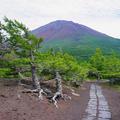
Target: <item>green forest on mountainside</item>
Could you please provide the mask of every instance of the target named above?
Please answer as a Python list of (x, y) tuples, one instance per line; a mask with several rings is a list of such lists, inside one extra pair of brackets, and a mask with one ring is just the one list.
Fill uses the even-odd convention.
[(42, 50), (45, 51), (51, 48), (53, 48), (57, 51), (63, 50), (61, 51), (66, 52), (70, 54), (78, 59), (89, 59), (89, 57), (93, 55), (95, 52), (96, 48), (100, 48), (103, 52), (104, 55), (108, 55), (112, 54), (113, 50), (118, 56), (120, 56), (119, 49), (120, 44), (120, 40), (111, 38), (103, 38), (103, 39), (91, 36), (87, 36), (87, 37), (80, 38), (82, 39), (78, 41), (74, 41), (69, 39), (59, 40), (55, 40), (44, 42), (42, 44)]

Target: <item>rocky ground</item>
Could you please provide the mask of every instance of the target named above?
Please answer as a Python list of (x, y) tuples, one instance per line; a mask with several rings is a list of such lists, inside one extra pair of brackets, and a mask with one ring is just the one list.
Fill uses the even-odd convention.
[[(80, 95), (81, 96), (75, 95), (77, 94), (72, 94), (72, 92), (69, 88), (65, 87), (64, 88), (64, 93), (67, 94), (72, 97), (72, 100), (68, 100), (66, 101), (62, 100), (58, 101), (58, 105), (59, 107), (58, 109), (44, 97), (44, 100), (38, 100), (38, 97), (29, 93), (23, 93), (19, 92), (24, 88), (22, 87), (18, 87), (15, 82), (5, 82), (3, 85), (3, 82), (0, 82), (0, 120), (84, 120), (111, 120), (120, 120), (120, 92), (118, 92), (112, 89), (102, 86), (102, 87), (94, 85), (93, 83), (86, 83), (80, 88), (74, 91)], [(96, 109), (96, 116), (92, 117), (95, 119), (89, 118), (91, 117), (87, 118), (90, 114), (91, 111), (88, 111), (90, 107), (91, 101), (92, 101), (92, 105), (95, 105)], [(107, 113), (101, 112), (103, 113), (99, 114), (100, 105), (99, 104), (99, 100), (101, 104), (106, 104)], [(20, 98), (18, 98), (18, 93), (20, 94)], [(102, 114), (106, 115), (102, 118)], [(101, 102), (101, 98), (102, 96), (103, 100)], [(96, 96), (96, 100), (92, 100), (94, 99)], [(104, 109), (103, 107), (100, 109)], [(91, 113), (94, 115), (93, 112)], [(112, 118), (109, 117), (111, 116)]]

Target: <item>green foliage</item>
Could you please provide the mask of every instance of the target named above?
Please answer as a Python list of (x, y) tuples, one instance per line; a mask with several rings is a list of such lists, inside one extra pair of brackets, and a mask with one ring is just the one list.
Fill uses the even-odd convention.
[(116, 56), (114, 54), (110, 56), (108, 56), (106, 57), (104, 62), (104, 66), (102, 71), (103, 75), (103, 77), (108, 78), (113, 78), (117, 77), (120, 78), (120, 59)]
[(120, 58), (114, 53), (112, 53), (112, 54), (108, 56), (104, 56), (99, 48), (98, 50), (97, 48), (96, 52), (90, 59), (91, 66), (95, 69), (100, 72), (103, 78), (110, 78), (114, 77), (112, 78), (119, 77), (120, 77)]
[(54, 71), (59, 71), (59, 72), (62, 76), (64, 81), (73, 80), (82, 80), (86, 78), (88, 70), (88, 66), (84, 64), (85, 65), (81, 64), (81, 66), (76, 59), (72, 56), (66, 53), (56, 52), (56, 53), (53, 51), (48, 51), (50, 52), (42, 53), (38, 54), (37, 63), (38, 61), (38, 67), (39, 65), (41, 69), (40, 73), (41, 72), (44, 74), (49, 74), (49, 73), (53, 74), (56, 72)]
[(107, 74), (104, 73), (102, 74), (103, 78), (108, 78), (106, 79), (111, 78), (120, 78), (120, 72), (116, 73), (112, 72), (114, 73), (105, 73)]
[(113, 55), (105, 57), (105, 58), (103, 69), (103, 73), (104, 71), (108, 73), (116, 72), (116, 73), (120, 72), (120, 60), (118, 57), (117, 59), (117, 55), (116, 57), (113, 53)]
[(104, 57), (101, 50), (98, 48), (97, 47), (95, 54), (90, 58), (90, 62), (94, 68), (95, 68), (100, 71), (101, 70), (103, 69), (103, 63), (105, 58)]
[(85, 37), (77, 36), (78, 39), (73, 39), (77, 37), (75, 36), (71, 37), (73, 38), (68, 37), (64, 39), (57, 39), (49, 40), (45, 42), (42, 43), (42, 50), (45, 51), (51, 48), (53, 48), (57, 51), (59, 51), (59, 49), (61, 49), (65, 52), (66, 52), (71, 55), (75, 57), (79, 60), (88, 60), (91, 55), (93, 55), (96, 49), (96, 48), (100, 48), (103, 52), (103, 54), (107, 55), (111, 54), (112, 49), (113, 50), (120, 56), (119, 48), (120, 42), (120, 40), (108, 37), (97, 37), (93, 36), (95, 37), (88, 35), (83, 36)]
[[(6, 67), (10, 67), (13, 71), (13, 68), (17, 69), (18, 66), (18, 68), (22, 67), (26, 69), (26, 67), (30, 66), (31, 64), (35, 62), (34, 60), (36, 56), (40, 46), (40, 44), (43, 40), (42, 38), (38, 38), (30, 33), (28, 28), (26, 26), (19, 22), (15, 20), (11, 20), (5, 17), (4, 20), (5, 21), (1, 24), (2, 34), (4, 34), (4, 38), (1, 40), (6, 42), (1, 43), (1, 45), (4, 49), (1, 50), (6, 52), (0, 56), (2, 56), (1, 62), (5, 61), (10, 65)], [(3, 67), (5, 67), (4, 64)]]
[(8, 73), (9, 74), (11, 70), (8, 68), (0, 68), (0, 78), (4, 78), (8, 77)]

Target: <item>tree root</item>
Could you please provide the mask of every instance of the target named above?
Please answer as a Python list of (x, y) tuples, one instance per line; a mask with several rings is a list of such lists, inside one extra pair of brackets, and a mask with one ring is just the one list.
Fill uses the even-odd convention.
[(42, 94), (46, 95), (47, 97), (47, 93), (42, 90), (44, 89), (37, 90), (39, 89), (30, 90), (32, 89), (26, 89), (21, 91), (23, 92), (21, 93), (38, 93), (38, 98), (41, 100), (43, 100), (43, 98)]
[(63, 94), (63, 95), (62, 99), (66, 101), (67, 100), (71, 100), (72, 98), (66, 94)]
[(52, 102), (53, 101), (56, 108), (58, 108), (57, 102), (58, 104), (57, 99), (61, 97), (62, 99), (66, 101), (67, 100), (71, 100), (71, 97), (66, 94), (61, 94), (60, 92), (56, 92), (52, 98)]
[[(66, 94), (61, 94), (60, 92), (56, 92), (53, 97), (53, 93), (52, 95), (51, 92), (48, 88), (46, 91), (46, 87), (44, 91), (44, 89), (37, 90), (39, 89), (32, 89), (34, 90), (30, 89), (25, 89), (20, 92), (25, 93), (31, 93), (36, 96), (37, 95), (33, 93), (38, 93), (38, 96), (39, 100), (43, 100), (43, 94), (49, 98), (47, 99), (51, 99), (49, 100), (54, 103), (55, 107), (58, 108), (58, 99), (60, 98), (66, 101), (67, 100), (71, 100), (71, 97)], [(20, 98), (20, 96), (18, 95), (19, 100)]]
[(22, 90), (22, 93), (38, 93), (38, 90), (36, 89), (32, 90), (30, 89), (29, 89)]
[(42, 93), (46, 95), (48, 94), (44, 92), (43, 89), (40, 89), (38, 92), (38, 97), (40, 100), (44, 100), (43, 99)]
[(60, 92), (56, 92), (52, 98), (52, 102), (53, 101), (55, 106), (56, 106), (57, 109), (58, 107), (56, 98), (57, 98), (62, 96)]

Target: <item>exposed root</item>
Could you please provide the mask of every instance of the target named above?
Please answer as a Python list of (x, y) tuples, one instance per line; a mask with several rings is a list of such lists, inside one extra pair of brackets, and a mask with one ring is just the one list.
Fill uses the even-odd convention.
[(71, 90), (71, 94), (78, 97), (80, 96), (77, 92), (76, 94), (74, 89), (69, 89)]
[(80, 95), (74, 92), (72, 92), (72, 95), (79, 97)]
[(47, 97), (47, 93), (42, 90), (44, 89), (37, 90), (39, 89), (30, 90), (32, 89), (26, 89), (21, 91), (23, 92), (21, 93), (38, 93), (38, 98), (41, 100), (43, 100), (43, 98), (42, 94), (46, 95)]
[(54, 104), (56, 107), (57, 109), (58, 107), (56, 98), (61, 97), (61, 96), (60, 92), (56, 92), (52, 99), (54, 103)]
[(66, 94), (63, 94), (62, 99), (66, 101), (67, 100), (71, 100), (72, 98)]
[(43, 89), (40, 89), (38, 92), (38, 97), (40, 100), (44, 100), (43, 99), (42, 93), (46, 95), (48, 94), (44, 92)]
[(20, 83), (18, 85), (28, 89), (28, 90), (33, 87), (31, 87), (31, 86), (26, 84)]
[(30, 89), (29, 89), (22, 90), (22, 93), (38, 93), (38, 90), (36, 89), (32, 90)]
[(58, 107), (57, 102), (58, 104), (57, 99), (61, 97), (62, 99), (66, 101), (67, 100), (71, 100), (71, 97), (66, 94), (60, 94), (60, 92), (56, 92), (52, 98), (52, 102), (53, 101), (55, 106), (56, 106), (57, 109)]
[[(41, 88), (38, 78), (36, 74), (34, 74), (34, 79), (35, 87), (36, 89), (31, 90), (33, 89), (27, 89), (20, 91), (23, 93), (32, 93), (35, 95), (37, 94), (34, 94), (34, 93), (38, 93), (38, 96), (39, 100), (43, 100), (43, 94), (47, 96), (48, 98), (49, 96), (49, 98), (54, 104), (57, 109), (58, 107), (58, 106), (57, 102), (58, 104), (57, 100), (60, 98), (64, 99), (66, 101), (67, 100), (71, 100), (71, 97), (66, 94), (63, 94), (62, 91), (62, 86), (61, 77), (57, 71), (56, 74), (56, 89), (57, 91), (54, 95), (51, 90), (48, 89), (43, 87)], [(22, 79), (26, 79), (25, 78), (19, 71), (19, 75)], [(26, 86), (24, 83), (23, 85), (20, 81), (19, 85)]]

